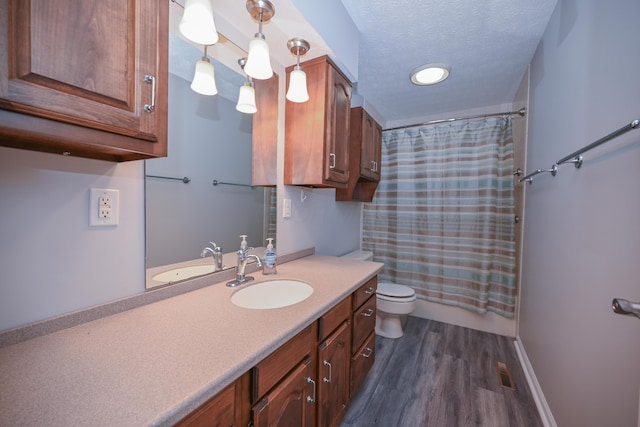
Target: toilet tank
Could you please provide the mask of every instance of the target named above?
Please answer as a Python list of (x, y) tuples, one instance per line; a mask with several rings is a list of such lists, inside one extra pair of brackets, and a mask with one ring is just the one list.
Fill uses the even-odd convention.
[(365, 261), (369, 261), (373, 260), (373, 253), (370, 251), (355, 250), (342, 256), (342, 257), (349, 258), (357, 260)]

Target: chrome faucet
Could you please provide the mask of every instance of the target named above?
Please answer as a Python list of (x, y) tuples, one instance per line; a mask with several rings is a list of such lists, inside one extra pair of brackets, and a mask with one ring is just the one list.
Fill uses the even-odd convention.
[(238, 286), (247, 282), (254, 280), (254, 277), (250, 276), (245, 276), (245, 269), (249, 259), (255, 259), (258, 268), (263, 266), (261, 260), (258, 255), (248, 253), (251, 248), (247, 247), (242, 248), (237, 251), (236, 279), (236, 280), (228, 282), (226, 285), (230, 287)]
[(207, 253), (211, 254), (214, 262), (214, 271), (221, 271), (223, 267), (222, 258), (222, 249), (213, 242), (210, 242), (211, 247), (205, 247), (202, 252), (200, 256), (204, 258), (207, 256)]

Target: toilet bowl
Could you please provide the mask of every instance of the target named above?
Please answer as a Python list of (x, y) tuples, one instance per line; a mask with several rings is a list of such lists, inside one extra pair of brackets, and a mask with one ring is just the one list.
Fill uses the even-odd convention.
[[(380, 336), (390, 338), (398, 338), (403, 336), (401, 316), (409, 314), (415, 309), (415, 291), (409, 286), (386, 282), (379, 282), (377, 286), (376, 297), (376, 322), (375, 333)], [(345, 257), (365, 261), (369, 261), (373, 259), (373, 253), (366, 251), (354, 251), (343, 256)]]
[(414, 311), (416, 297), (415, 292), (411, 287), (393, 283), (383, 282), (379, 282), (376, 293), (377, 303), (376, 325), (375, 330), (377, 335), (389, 338), (398, 338), (403, 336), (402, 322), (400, 316), (409, 314)]

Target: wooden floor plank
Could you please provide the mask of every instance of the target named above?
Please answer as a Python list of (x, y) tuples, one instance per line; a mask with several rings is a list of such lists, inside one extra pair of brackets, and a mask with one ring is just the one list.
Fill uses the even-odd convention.
[[(405, 327), (405, 335), (399, 339), (376, 337), (376, 360), (371, 371), (352, 400), (340, 426), (344, 427), (465, 426), (517, 426), (538, 427), (542, 425), (513, 345), (513, 339), (460, 327), (410, 316)], [(498, 361), (506, 363), (511, 372), (517, 390), (510, 390), (500, 386), (496, 365)]]

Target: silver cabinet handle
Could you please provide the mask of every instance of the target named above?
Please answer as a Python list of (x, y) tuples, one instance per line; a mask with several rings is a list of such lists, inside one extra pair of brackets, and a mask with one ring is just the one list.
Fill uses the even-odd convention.
[(151, 92), (151, 104), (145, 104), (144, 106), (144, 110), (145, 112), (150, 113), (154, 111), (155, 109), (156, 84), (156, 79), (154, 76), (150, 75), (145, 75), (144, 80), (145, 82), (150, 84), (152, 85)]
[(323, 360), (323, 365), (329, 367), (329, 376), (328, 378), (324, 377), (323, 380), (326, 383), (330, 383), (332, 379), (332, 367), (331, 363), (325, 360), (324, 362)]
[(368, 288), (368, 289), (364, 291), (365, 294), (370, 295), (374, 293), (375, 293), (375, 288), (371, 287)]
[(335, 153), (330, 153), (329, 155), (330, 159), (330, 163), (329, 167), (330, 169), (334, 169), (336, 165), (336, 157)]
[(640, 318), (640, 303), (634, 303), (624, 299), (619, 298), (615, 298), (612, 302), (612, 307), (613, 311), (617, 314), (631, 315), (635, 315), (636, 317)]
[(368, 351), (365, 355), (365, 353), (361, 353), (362, 356), (366, 358), (369, 358), (373, 352), (374, 351), (370, 348), (368, 347), (367, 346), (365, 350)]
[(374, 310), (370, 308), (366, 310), (366, 312), (361, 313), (363, 316), (367, 317), (371, 317), (373, 315), (374, 311)]
[(307, 396), (307, 401), (308, 403), (312, 403), (316, 401), (316, 382), (312, 379), (309, 377), (307, 377), (307, 383), (312, 383), (313, 385), (313, 399), (311, 396)]
[(374, 160), (370, 161), (372, 166), (372, 171), (377, 172), (378, 170), (378, 166), (377, 161), (372, 161)]

